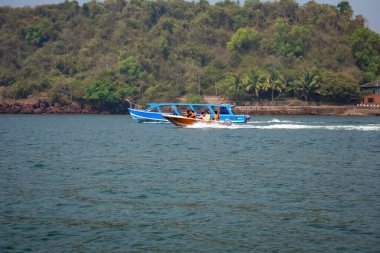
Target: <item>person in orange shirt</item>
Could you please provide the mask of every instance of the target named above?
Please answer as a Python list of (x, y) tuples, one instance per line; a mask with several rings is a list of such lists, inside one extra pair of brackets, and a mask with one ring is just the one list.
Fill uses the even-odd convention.
[(220, 121), (220, 116), (218, 112), (216, 110), (213, 118), (213, 120), (218, 121)]
[(190, 110), (192, 111), (188, 110), (187, 111), (187, 117), (190, 118), (196, 118), (196, 113), (195, 115), (194, 111)]

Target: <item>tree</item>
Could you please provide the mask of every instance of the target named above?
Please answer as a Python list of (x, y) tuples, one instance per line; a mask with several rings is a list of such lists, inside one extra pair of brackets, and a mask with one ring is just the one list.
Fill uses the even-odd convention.
[(367, 28), (362, 28), (357, 30), (353, 33), (351, 37), (352, 49), (352, 53), (354, 58), (357, 65), (364, 73), (364, 77), (362, 82), (369, 82), (375, 80), (376, 76), (380, 74), (380, 36), (376, 33), (372, 31)]
[(44, 85), (50, 85), (52, 86), (48, 93), (50, 98), (52, 102), (53, 103), (61, 105), (65, 105), (71, 103), (71, 102), (80, 100), (83, 98), (84, 92), (83, 87), (80, 82), (72, 78), (67, 78), (63, 76), (58, 76), (51, 80), (45, 80), (46, 84)]
[(283, 91), (285, 87), (285, 82), (284, 84), (283, 78), (278, 72), (274, 71), (272, 71), (269, 75), (268, 73), (264, 79), (264, 81), (261, 86), (267, 90), (270, 89), (271, 91), (271, 100), (273, 103), (274, 99), (274, 94), (275, 92), (279, 94)]
[(148, 87), (144, 92), (144, 98), (146, 101), (153, 102), (162, 102), (174, 100), (176, 98), (180, 95), (180, 91), (179, 86), (169, 82), (164, 82), (166, 83), (158, 83), (154, 85)]
[(320, 76), (319, 72), (316, 68), (312, 68), (308, 70), (304, 73), (304, 74), (298, 77), (294, 82), (295, 86), (296, 84), (296, 89), (302, 93), (305, 100), (309, 102), (309, 104), (310, 104), (312, 96), (319, 93), (319, 89), (320, 85), (319, 86)]
[(200, 96), (202, 89), (201, 80), (203, 76), (204, 78), (204, 73), (200, 67), (192, 63), (191, 64), (185, 65), (186, 69), (186, 72), (184, 73), (186, 93), (190, 95), (196, 95)]
[(233, 52), (238, 53), (247, 51), (253, 48), (258, 47), (258, 44), (260, 39), (259, 34), (257, 31), (253, 30), (249, 30), (246, 28), (239, 28), (236, 33), (232, 36), (231, 40), (227, 43), (227, 49), (231, 52)]
[(170, 52), (170, 48), (168, 40), (163, 36), (160, 36), (160, 47), (162, 54), (164, 58), (164, 59), (168, 59), (169, 54)]
[(118, 84), (114, 84), (105, 80), (98, 79), (90, 82), (85, 86), (85, 98), (94, 104), (102, 107), (106, 107), (110, 108), (113, 107), (119, 103), (123, 102), (126, 97), (130, 97), (135, 96), (138, 91), (135, 87), (124, 85)]
[(125, 76), (128, 80), (133, 82), (134, 81), (138, 80), (141, 75), (142, 69), (142, 67), (135, 57), (131, 56), (130, 56), (125, 60), (123, 60), (119, 62), (119, 70), (121, 74)]
[(12, 73), (11, 73), (7, 70), (4, 68), (0, 68), (0, 86), (9, 86), (15, 82), (16, 81), (15, 78)]
[(26, 33), (25, 38), (29, 43), (38, 47), (40, 47), (52, 37), (49, 33), (49, 21), (45, 20), (32, 26), (27, 29)]
[(349, 103), (355, 101), (356, 103), (359, 93), (359, 88), (358, 81), (352, 77), (346, 74), (340, 73), (335, 73), (328, 71), (323, 71), (320, 77), (320, 84), (319, 93), (325, 101), (331, 101), (343, 103)]
[(255, 98), (257, 100), (259, 96), (260, 85), (264, 80), (264, 76), (256, 69), (251, 69), (243, 78), (242, 82), (245, 89), (248, 94), (252, 94)]
[(5, 90), (4, 95), (5, 97), (15, 99), (23, 99), (28, 97), (32, 92), (32, 88), (30, 84), (30, 83), (21, 82), (17, 82), (15, 83), (14, 83)]
[(216, 83), (216, 88), (219, 94), (223, 95), (223, 97), (231, 97), (234, 91), (237, 88), (239, 81), (238, 77), (230, 74), (224, 79)]
[(268, 39), (272, 42), (266, 46), (272, 51), (277, 53), (288, 57), (293, 56), (299, 57), (303, 56), (309, 39), (310, 33), (309, 29), (304, 26), (296, 25), (290, 26), (285, 19), (279, 18), (274, 25), (275, 33), (274, 31), (273, 38)]
[(106, 82), (99, 80), (95, 80), (86, 85), (85, 89), (86, 93), (86, 98), (93, 101), (103, 103), (116, 103), (120, 102), (122, 98), (119, 95), (116, 88), (112, 83)]
[(346, 17), (348, 18), (346, 19), (351, 19), (353, 14), (353, 12), (352, 8), (349, 3), (348, 1), (341, 1), (337, 6), (337, 8), (342, 15)]

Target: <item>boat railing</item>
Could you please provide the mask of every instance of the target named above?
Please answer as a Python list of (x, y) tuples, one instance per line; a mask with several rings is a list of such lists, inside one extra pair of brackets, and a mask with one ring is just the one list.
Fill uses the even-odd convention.
[(144, 107), (139, 104), (138, 104), (134, 102), (133, 101), (132, 99), (127, 97), (128, 98), (123, 99), (128, 102), (130, 106), (129, 107), (129, 108), (134, 109), (140, 110), (144, 110)]

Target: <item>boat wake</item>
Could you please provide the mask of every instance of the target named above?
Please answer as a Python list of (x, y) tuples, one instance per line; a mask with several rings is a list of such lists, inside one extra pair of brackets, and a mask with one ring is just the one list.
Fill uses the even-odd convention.
[(251, 123), (259, 124), (274, 123), (302, 123), (299, 121), (284, 120), (276, 119), (278, 118), (274, 118), (269, 120), (264, 121), (260, 121), (248, 122), (248, 124), (253, 124)]
[(273, 119), (266, 121), (258, 121), (250, 122), (246, 124), (235, 124), (227, 125), (213, 124), (199, 123), (187, 126), (186, 128), (197, 129), (207, 128), (220, 129), (258, 129), (269, 130), (273, 129), (298, 130), (324, 130), (347, 131), (380, 131), (380, 124), (368, 124), (362, 125), (346, 124), (337, 124), (321, 122), (307, 122), (284, 120)]
[(380, 124), (376, 125), (315, 125), (295, 124), (278, 124), (274, 125), (259, 126), (251, 125), (246, 127), (246, 128), (267, 129), (319, 129), (329, 130), (358, 131), (380, 131)]

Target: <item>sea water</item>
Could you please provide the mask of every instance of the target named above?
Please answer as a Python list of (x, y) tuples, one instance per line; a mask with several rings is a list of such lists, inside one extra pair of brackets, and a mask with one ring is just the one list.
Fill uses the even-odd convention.
[(83, 115), (0, 115), (0, 252), (274, 252), (380, 252), (380, 117), (338, 117), (254, 116), (249, 124), (213, 127), (198, 125), (191, 128), (177, 128), (169, 124), (136, 124), (127, 116)]

